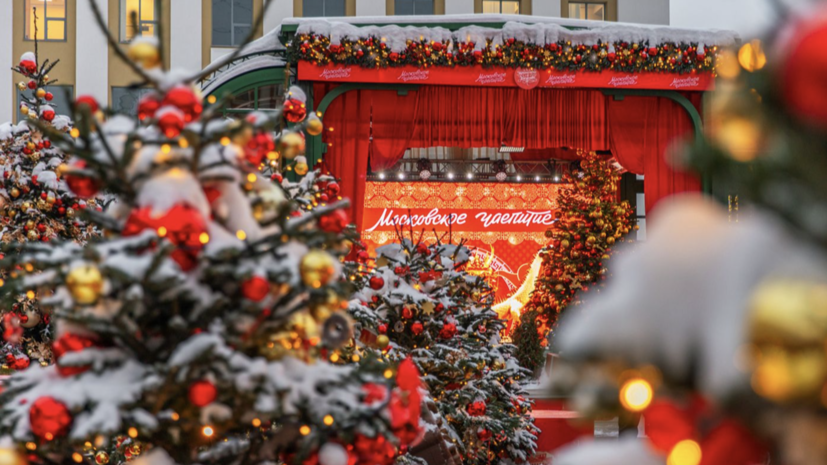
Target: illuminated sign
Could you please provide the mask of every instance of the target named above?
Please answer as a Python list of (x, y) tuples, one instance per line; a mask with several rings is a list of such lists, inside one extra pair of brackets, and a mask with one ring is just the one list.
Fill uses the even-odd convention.
[(557, 184), (385, 182), (367, 182), (366, 187), (362, 229), (362, 238), (371, 252), (377, 247), (397, 240), (397, 231), (401, 226), (406, 231), (414, 230), (416, 238), (424, 230), (423, 241), (434, 242), (437, 236), (444, 242), (450, 240), (456, 243), (463, 239), (472, 252), (472, 258), (466, 270), (485, 278), (496, 292), (496, 302), (504, 302), (519, 289), (524, 289), (523, 283), (531, 274), (531, 268), (538, 251), (547, 243), (546, 232), (555, 221), (558, 192), (564, 186)]

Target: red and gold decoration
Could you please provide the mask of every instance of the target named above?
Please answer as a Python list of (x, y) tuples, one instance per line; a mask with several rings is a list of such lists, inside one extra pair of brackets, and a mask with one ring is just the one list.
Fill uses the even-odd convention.
[(288, 59), (294, 63), (304, 61), (320, 66), (332, 64), (349, 65), (355, 68), (381, 69), (391, 67), (415, 66), (419, 68), (480, 66), (484, 68), (523, 68), (544, 70), (549, 69), (571, 72), (580, 71), (615, 71), (625, 73), (659, 73), (692, 74), (714, 71), (718, 47), (695, 43), (658, 43), (597, 40), (593, 45), (577, 44), (564, 40), (543, 44), (536, 44), (504, 36), (502, 44), (489, 41), (476, 43), (470, 39), (457, 41), (415, 40), (408, 39), (404, 50), (393, 51), (386, 37), (367, 36), (354, 39), (343, 38), (340, 43), (332, 43), (330, 37), (322, 34), (297, 34), (288, 47)]
[(617, 190), (620, 174), (612, 167), (610, 162), (594, 153), (582, 152), (581, 172), (577, 174), (564, 174), (564, 181), (570, 185), (560, 191), (557, 201), (560, 209), (556, 214), (557, 220), (549, 230), (550, 246), (541, 253), (542, 265), (535, 283), (535, 289), (526, 305), (526, 311), (536, 311), (543, 320), (545, 332), (553, 328), (560, 313), (573, 303), (579, 302), (582, 293), (599, 284), (607, 275), (607, 263), (614, 245), (635, 228), (631, 206), (626, 202), (618, 201)]

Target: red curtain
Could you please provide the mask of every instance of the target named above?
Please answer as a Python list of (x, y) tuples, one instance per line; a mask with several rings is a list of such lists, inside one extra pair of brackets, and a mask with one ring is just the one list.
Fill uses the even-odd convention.
[[(333, 174), (341, 179), (342, 195), (353, 200), (352, 219), (358, 227), (361, 223), (368, 157), (370, 153), (374, 171), (393, 167), (408, 147), (498, 147), (502, 144), (527, 148), (523, 154), (512, 154), (513, 160), (570, 159), (577, 151), (560, 151), (561, 147), (590, 150), (609, 150), (628, 171), (645, 175), (646, 211), (664, 197), (679, 192), (701, 190), (697, 176), (673, 169), (664, 157), (668, 147), (678, 139), (692, 135), (693, 126), (686, 111), (671, 100), (653, 97), (628, 97), (618, 102), (596, 90), (523, 89), (423, 86), (405, 96), (397, 95), (395, 91), (371, 90), (350, 91), (334, 100), (324, 115), (325, 126), (335, 131), (325, 131), (325, 142), (331, 143), (325, 159)], [(314, 96), (318, 102), (333, 85), (315, 84)], [(698, 108), (701, 93), (686, 94)]]
[(596, 150), (608, 150), (608, 144), (605, 99), (601, 92), (593, 90), (570, 90), (538, 89), (530, 91), (513, 88), (491, 88), (424, 86), (418, 91), (419, 101), (415, 121), (416, 126), (410, 143), (412, 147), (428, 147), (439, 146), (468, 148), (473, 147), (498, 147), (504, 144), (532, 149), (543, 149), (561, 147), (580, 147)]
[[(681, 170), (669, 159), (672, 152), (669, 147), (692, 136), (694, 127), (688, 114), (680, 105), (671, 100), (655, 97), (626, 97), (617, 101), (611, 98), (607, 102), (611, 151), (617, 159), (628, 171), (645, 176), (644, 186), (647, 212), (661, 199), (672, 194), (690, 191), (700, 191), (700, 181), (696, 175)], [(686, 95), (697, 109), (700, 107), (701, 94), (694, 93)]]
[[(333, 175), (340, 179), (341, 197), (351, 199), (352, 222), (359, 228), (361, 227), (368, 160), (368, 154), (370, 138), (370, 100), (366, 94), (370, 91), (356, 90), (345, 93), (334, 100), (323, 115), (325, 127), (334, 131), (324, 131), (324, 142), (329, 144), (325, 158), (325, 162)], [(314, 96), (320, 101), (322, 97), (330, 88), (324, 85), (315, 85)]]
[(370, 92), (371, 100), (372, 141), (370, 146), (371, 168), (375, 171), (382, 171), (392, 168), (410, 146), (419, 100), (419, 93), (413, 91), (405, 95), (400, 95), (395, 91), (379, 91)]

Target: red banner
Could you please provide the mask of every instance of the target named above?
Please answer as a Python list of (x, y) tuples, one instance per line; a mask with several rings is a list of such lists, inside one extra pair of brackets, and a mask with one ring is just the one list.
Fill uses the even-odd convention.
[(422, 69), (412, 66), (372, 69), (355, 66), (331, 65), (321, 67), (306, 61), (300, 61), (298, 65), (298, 78), (303, 81), (380, 83), (495, 87), (548, 88), (613, 88), (697, 91), (711, 90), (714, 85), (714, 78), (711, 73), (701, 73), (689, 75), (681, 75), (673, 73), (624, 73), (611, 71), (593, 72), (584, 71), (568, 72), (553, 70), (536, 70), (505, 68), (496, 68), (486, 69), (480, 66), (458, 67), (433, 67)]
[(362, 238), (372, 253), (377, 247), (396, 241), (398, 229), (403, 229), (407, 238), (413, 229), (415, 239), (424, 231), (423, 240), (434, 243), (437, 235), (443, 242), (450, 238), (455, 244), (463, 239), (472, 251), (472, 261), (467, 268), (470, 272), (483, 276), (496, 291), (496, 302), (502, 302), (518, 290), (529, 275), (531, 265), (538, 251), (547, 241), (545, 233), (554, 222), (557, 193), (562, 185), (555, 184), (459, 183), (393, 182), (368, 182), (366, 186), (362, 233)]

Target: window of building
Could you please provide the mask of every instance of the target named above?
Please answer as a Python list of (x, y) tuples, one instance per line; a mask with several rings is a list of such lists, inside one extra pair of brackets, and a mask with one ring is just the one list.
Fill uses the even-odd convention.
[(24, 0), (25, 12), (25, 30), (24, 34), (26, 40), (53, 41), (66, 41), (66, 0)]
[(430, 15), (434, 14), (434, 0), (395, 0), (394, 5), (394, 15)]
[[(47, 103), (55, 110), (57, 115), (68, 115), (70, 110), (69, 102), (74, 100), (74, 91), (73, 86), (67, 85), (48, 85), (43, 88), (48, 92), (52, 93), (54, 97), (52, 101)], [(28, 89), (21, 93), (16, 93), (17, 103), (17, 121), (23, 121), (27, 117), (20, 112), (20, 104), (22, 103), (21, 94), (26, 96), (28, 98), (33, 98), (32, 91)]]
[(285, 90), (283, 85), (279, 84), (267, 84), (240, 92), (236, 93), (227, 103), (225, 110), (225, 114), (229, 115), (238, 114), (244, 114), (254, 110), (265, 111), (274, 111), (283, 105)]
[(148, 37), (157, 35), (157, 30), (159, 18), (160, 0), (120, 0), (120, 40), (124, 42), (128, 41), (137, 36), (141, 36)]
[(513, 0), (482, 0), (482, 12), (485, 13), (512, 14), (520, 14), (520, 2)]
[(252, 0), (212, 0), (212, 46), (239, 46), (249, 33), (252, 27), (253, 21), (253, 7)]
[(306, 17), (341, 16), (345, 16), (345, 0), (303, 0), (303, 8), (302, 15)]
[(607, 5), (602, 2), (569, 2), (568, 6), (569, 12), (568, 17), (572, 19), (594, 20), (601, 21), (607, 21)]
[(114, 87), (114, 85), (111, 90), (112, 109), (119, 113), (120, 113), (130, 116), (137, 116), (137, 108), (139, 100), (146, 94), (153, 91), (152, 89), (146, 88)]

